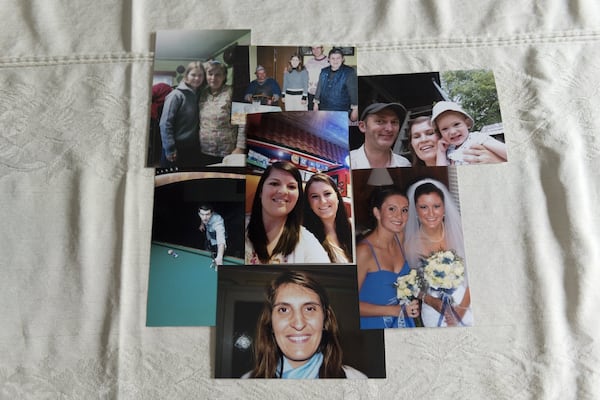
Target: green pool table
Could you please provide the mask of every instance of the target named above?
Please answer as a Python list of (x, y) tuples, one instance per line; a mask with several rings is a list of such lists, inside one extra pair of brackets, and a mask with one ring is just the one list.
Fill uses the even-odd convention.
[[(165, 243), (153, 242), (151, 246), (146, 326), (214, 326), (216, 322), (217, 272), (211, 266), (212, 259), (209, 252)], [(225, 256), (224, 265), (243, 265), (243, 260)]]

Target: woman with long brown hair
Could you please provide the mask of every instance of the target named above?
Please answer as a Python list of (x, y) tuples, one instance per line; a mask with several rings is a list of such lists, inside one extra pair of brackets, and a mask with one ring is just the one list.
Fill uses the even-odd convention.
[(206, 71), (206, 86), (200, 93), (199, 101), (200, 113), (200, 142), (204, 164), (213, 164), (222, 162), (224, 157), (231, 154), (245, 154), (246, 139), (243, 125), (236, 126), (231, 124), (231, 116), (233, 89), (227, 83), (227, 65), (213, 59), (204, 64)]
[(304, 190), (306, 198), (304, 216), (304, 226), (316, 236), (326, 251), (332, 263), (351, 263), (353, 259), (352, 245), (353, 241), (351, 227), (341, 194), (332, 178), (324, 173), (315, 173), (308, 181)]
[(298, 169), (291, 163), (287, 161), (277, 161), (267, 168), (259, 180), (253, 202), (250, 218), (246, 231), (245, 260), (247, 264), (306, 263), (329, 263), (329, 257), (317, 239), (307, 229), (302, 226), (303, 198), (302, 178)]
[(258, 321), (254, 345), (254, 357), (255, 367), (242, 378), (272, 378), (295, 379), (338, 378), (367, 378), (364, 374), (351, 367), (343, 365), (343, 356), (340, 341), (338, 323), (325, 289), (312, 277), (304, 272), (288, 270), (282, 273), (270, 283), (266, 290), (266, 301)]
[(370, 206), (373, 228), (364, 239), (357, 244), (357, 276), (359, 295), (360, 329), (404, 328), (412, 328), (416, 326), (414, 319), (418, 317), (420, 313), (418, 301), (413, 299), (406, 304), (402, 304), (397, 297), (397, 292), (395, 286), (398, 278), (410, 274), (410, 268), (404, 250), (404, 232), (408, 215), (409, 202), (405, 194), (395, 186), (376, 188), (371, 195)]
[(287, 68), (284, 73), (282, 96), (282, 100), (285, 104), (285, 111), (307, 111), (308, 109), (307, 101), (308, 91), (308, 81), (309, 77), (307, 69), (305, 68), (299, 55), (297, 54), (293, 54), (288, 62)]

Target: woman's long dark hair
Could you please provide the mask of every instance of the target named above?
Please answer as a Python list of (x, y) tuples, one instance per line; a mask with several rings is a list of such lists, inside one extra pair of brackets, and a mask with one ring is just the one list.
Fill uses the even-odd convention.
[[(301, 58), (297, 53), (294, 53), (290, 58), (286, 69), (288, 73), (290, 73), (294, 70), (298, 71), (299, 72), (306, 68), (305, 67), (302, 60), (302, 56)], [(292, 67), (291, 62), (291, 61), (293, 57), (294, 57), (298, 58), (299, 62), (299, 65), (295, 68)]]
[(370, 228), (375, 229), (378, 223), (373, 213), (373, 209), (376, 208), (381, 211), (382, 204), (384, 203), (387, 198), (393, 195), (400, 195), (408, 200), (406, 193), (399, 188), (395, 186), (383, 186), (381, 187), (376, 187), (372, 193), (371, 192), (370, 201), (369, 213), (370, 219)]
[[(264, 263), (268, 263), (272, 255), (280, 253), (286, 256), (293, 252), (299, 240), (302, 221), (302, 214), (304, 197), (302, 186), (302, 179), (299, 170), (291, 163), (287, 161), (277, 161), (267, 168), (259, 180), (254, 198), (249, 222), (247, 228), (247, 236), (252, 244), (257, 255), (260, 261)], [(262, 217), (262, 209), (261, 196), (264, 183), (274, 169), (286, 172), (292, 175), (298, 186), (299, 195), (296, 205), (288, 215), (285, 224), (283, 231), (271, 255), (267, 250), (267, 237)]]
[(331, 177), (322, 173), (317, 173), (312, 176), (307, 183), (304, 190), (306, 199), (304, 209), (304, 226), (315, 235), (316, 238), (321, 242), (327, 253), (331, 261), (335, 262), (335, 254), (330, 243), (326, 239), (324, 225), (320, 218), (314, 212), (311, 208), (308, 198), (309, 187), (316, 182), (322, 182), (327, 184), (332, 187), (338, 199), (338, 208), (335, 218), (335, 230), (342, 249), (347, 258), (352, 262), (353, 258), (352, 240), (352, 230), (346, 210), (344, 206), (343, 199), (335, 183)]
[(323, 355), (323, 362), (319, 371), (319, 378), (346, 378), (343, 368), (343, 355), (340, 340), (339, 326), (333, 310), (329, 302), (329, 298), (324, 288), (311, 276), (305, 272), (288, 270), (283, 272), (267, 286), (265, 303), (258, 321), (254, 344), (254, 361), (255, 365), (250, 375), (253, 378), (277, 378), (277, 366), (283, 355), (277, 344), (273, 333), (271, 316), (278, 289), (284, 284), (295, 284), (311, 290), (316, 293), (319, 297), (324, 314), (324, 321), (321, 341), (318, 349)]

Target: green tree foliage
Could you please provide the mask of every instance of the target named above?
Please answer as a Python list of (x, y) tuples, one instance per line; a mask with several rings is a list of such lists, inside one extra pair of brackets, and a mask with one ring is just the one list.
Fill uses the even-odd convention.
[(458, 103), (474, 118), (475, 124), (472, 130), (480, 130), (483, 126), (495, 123), (501, 122), (501, 118), (500, 109), (494, 77), (492, 71), (486, 70), (470, 70), (466, 71), (454, 71), (444, 72), (440, 74), (442, 87), (450, 97), (450, 100)]

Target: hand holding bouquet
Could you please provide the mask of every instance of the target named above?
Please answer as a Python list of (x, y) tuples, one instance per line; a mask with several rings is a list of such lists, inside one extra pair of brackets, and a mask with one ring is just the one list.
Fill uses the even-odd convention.
[(456, 254), (453, 250), (445, 250), (432, 253), (429, 257), (423, 260), (423, 276), (430, 288), (451, 292), (462, 284), (464, 280), (464, 266), (463, 259)]
[(451, 250), (442, 250), (437, 252), (433, 252), (429, 257), (423, 259), (422, 266), (423, 279), (428, 285), (427, 293), (441, 300), (442, 304), (439, 312), (439, 316), (437, 326), (441, 326), (443, 320), (446, 320), (447, 325), (451, 325), (462, 324), (461, 318), (454, 308), (454, 299), (452, 296), (456, 289), (462, 285), (465, 279), (465, 271), (463, 259), (457, 255), (455, 251)]
[(409, 274), (398, 277), (394, 285), (396, 287), (397, 295), (398, 300), (402, 303), (406, 304), (415, 298), (416, 298), (419, 293), (420, 289), (418, 282), (417, 270), (412, 269)]
[(399, 315), (398, 322), (399, 327), (414, 327), (415, 322), (411, 318), (417, 318), (420, 314), (420, 307), (416, 298), (420, 290), (419, 283), (419, 278), (416, 270), (412, 269), (408, 274), (398, 277), (394, 285), (396, 288), (396, 297), (401, 306), (401, 310)]

